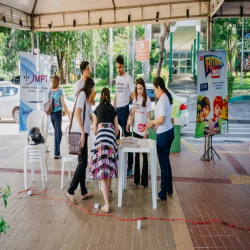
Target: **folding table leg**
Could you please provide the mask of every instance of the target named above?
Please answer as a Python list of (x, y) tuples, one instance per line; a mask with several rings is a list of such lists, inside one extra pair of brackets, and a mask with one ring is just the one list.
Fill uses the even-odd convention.
[(152, 201), (153, 209), (156, 209), (157, 207), (157, 173), (156, 156), (156, 148), (151, 148), (150, 151), (150, 155), (151, 173), (151, 177), (152, 195)]
[(124, 190), (127, 190), (127, 167), (128, 153), (127, 152), (123, 153), (124, 158), (123, 159), (123, 161), (124, 165), (123, 163), (123, 168), (124, 172), (123, 170), (124, 176), (123, 175), (124, 179)]
[(121, 149), (119, 149), (119, 153), (118, 168), (118, 207), (121, 207), (122, 205), (122, 200), (123, 184), (124, 180), (123, 175), (124, 174), (123, 167), (123, 150)]

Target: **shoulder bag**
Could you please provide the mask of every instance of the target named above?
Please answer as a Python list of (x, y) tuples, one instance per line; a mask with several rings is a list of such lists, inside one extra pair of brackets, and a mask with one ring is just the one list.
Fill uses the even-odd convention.
[[(50, 115), (53, 111), (53, 107), (52, 102), (53, 96), (52, 98), (48, 98), (47, 102), (45, 103), (44, 104), (44, 112), (48, 115)], [(52, 94), (51, 91), (50, 89), (50, 93)]]
[[(82, 148), (80, 146), (81, 133), (77, 132), (71, 132), (72, 123), (73, 123), (74, 116), (77, 100), (79, 96), (80, 92), (79, 93), (76, 99), (74, 107), (72, 114), (72, 118), (70, 124), (68, 135), (68, 136), (69, 154), (76, 155), (81, 155), (82, 153)], [(86, 100), (84, 105), (83, 120), (83, 128), (84, 126), (85, 119), (86, 105)]]

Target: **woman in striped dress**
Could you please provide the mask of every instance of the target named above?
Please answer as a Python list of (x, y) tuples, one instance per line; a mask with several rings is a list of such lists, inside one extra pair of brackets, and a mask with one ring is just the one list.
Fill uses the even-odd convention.
[(100, 102), (96, 109), (94, 113), (93, 122), (93, 129), (96, 136), (96, 140), (92, 152), (92, 157), (90, 161), (88, 176), (89, 178), (101, 180), (101, 185), (105, 203), (100, 209), (105, 212), (109, 212), (109, 200), (112, 196), (112, 191), (110, 190), (111, 184), (111, 178), (117, 177), (117, 148), (116, 137), (118, 134), (118, 120), (116, 112), (110, 101), (110, 93), (108, 88), (103, 88), (101, 95)]

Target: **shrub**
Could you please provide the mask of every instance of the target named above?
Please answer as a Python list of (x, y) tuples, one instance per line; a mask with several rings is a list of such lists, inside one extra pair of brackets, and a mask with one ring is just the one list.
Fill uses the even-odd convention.
[(234, 81), (234, 77), (232, 73), (233, 72), (227, 72), (227, 77), (228, 91), (228, 98), (231, 98), (233, 90)]
[[(169, 72), (168, 66), (163, 66), (161, 70), (161, 72), (160, 76), (162, 77), (166, 84), (166, 88), (168, 86), (168, 82)], [(157, 68), (154, 68), (151, 74), (152, 82), (155, 80), (157, 71)]]

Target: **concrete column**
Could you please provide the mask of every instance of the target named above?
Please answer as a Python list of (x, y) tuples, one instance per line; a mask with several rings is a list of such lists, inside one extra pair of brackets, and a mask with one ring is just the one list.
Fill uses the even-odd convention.
[(31, 52), (33, 55), (34, 51), (34, 33), (32, 30), (30, 34), (31, 34)]
[(191, 73), (193, 73), (193, 45), (191, 45)]
[(173, 58), (172, 52), (173, 38), (173, 34), (171, 31), (170, 36), (170, 53), (169, 68), (169, 82), (172, 82), (172, 56)]
[(196, 64), (196, 39), (194, 39), (194, 44), (193, 59), (193, 77), (195, 77), (196, 73), (196, 68), (195, 70)]
[[(151, 25), (145, 25), (145, 40), (148, 41), (149, 41), (149, 52), (151, 49)], [(149, 60), (145, 61), (144, 62), (145, 69), (145, 73), (144, 77), (145, 83), (149, 83), (150, 65)]]
[(135, 26), (132, 26), (132, 46), (131, 61), (131, 74), (134, 81), (135, 79), (135, 44), (136, 46), (135, 42), (136, 44), (135, 37)]
[(113, 29), (111, 28), (109, 28), (109, 65), (110, 63), (109, 67), (110, 71), (109, 72), (110, 77), (109, 78), (109, 86), (112, 87), (113, 79), (113, 55), (112, 57), (113, 49)]

